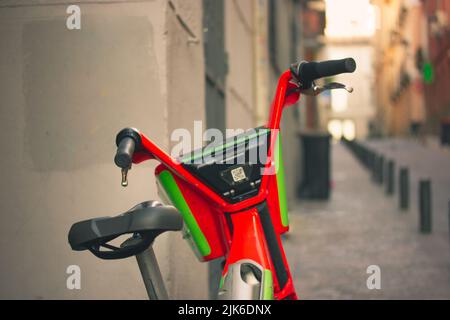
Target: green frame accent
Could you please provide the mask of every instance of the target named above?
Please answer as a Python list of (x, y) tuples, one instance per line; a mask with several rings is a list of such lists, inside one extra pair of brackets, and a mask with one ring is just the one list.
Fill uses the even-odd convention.
[(276, 176), (278, 192), (280, 211), (282, 225), (285, 227), (289, 226), (289, 222), (287, 200), (284, 173), (284, 166), (283, 162), (282, 151), (281, 132), (278, 132), (276, 144), (275, 161)]
[(207, 240), (197, 222), (197, 221), (189, 207), (171, 172), (164, 170), (159, 174), (158, 179), (165, 190), (169, 199), (175, 207), (179, 210), (190, 233), (199, 251), (202, 256), (207, 256), (211, 254), (211, 249), (209, 244)]
[(263, 290), (262, 299), (265, 300), (273, 300), (274, 298), (274, 293), (273, 280), (272, 273), (270, 270), (266, 269), (265, 271), (264, 269), (263, 284)]

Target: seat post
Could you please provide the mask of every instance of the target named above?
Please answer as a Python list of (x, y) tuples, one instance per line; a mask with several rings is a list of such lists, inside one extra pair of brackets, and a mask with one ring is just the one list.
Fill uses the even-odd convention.
[[(169, 299), (159, 267), (156, 256), (153, 249), (153, 242), (147, 249), (135, 255), (148, 296), (150, 300), (167, 300)], [(131, 237), (120, 246), (125, 247), (134, 243), (138, 239)]]
[(157, 261), (152, 245), (150, 247), (136, 256), (139, 267), (146, 289), (150, 300), (169, 300), (168, 296)]

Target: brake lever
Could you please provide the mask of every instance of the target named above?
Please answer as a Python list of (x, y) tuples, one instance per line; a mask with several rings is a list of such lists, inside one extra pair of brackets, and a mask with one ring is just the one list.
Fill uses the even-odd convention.
[(323, 86), (317, 86), (314, 82), (311, 87), (312, 88), (300, 90), (301, 93), (307, 95), (312, 96), (316, 96), (327, 90), (342, 89), (346, 90), (347, 92), (351, 93), (353, 92), (353, 88), (345, 85), (341, 83), (333, 82), (326, 84)]
[(122, 178), (121, 181), (121, 186), (123, 187), (127, 187), (128, 185), (128, 171), (131, 170), (131, 166), (128, 168), (122, 168), (121, 171)]

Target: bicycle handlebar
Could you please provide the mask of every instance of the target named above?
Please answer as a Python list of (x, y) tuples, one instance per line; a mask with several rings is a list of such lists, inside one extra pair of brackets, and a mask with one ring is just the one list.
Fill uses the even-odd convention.
[(141, 141), (140, 136), (137, 131), (131, 128), (127, 128), (118, 133), (116, 139), (117, 151), (114, 160), (115, 164), (119, 167), (123, 169), (129, 169), (131, 166), (134, 153), (140, 147)]
[(121, 168), (129, 168), (132, 162), (132, 158), (134, 153), (135, 147), (135, 142), (132, 138), (128, 137), (125, 137), (120, 143), (118, 147), (117, 152), (114, 159), (116, 165)]
[(301, 83), (303, 88), (307, 89), (307, 88), (311, 87), (313, 81), (320, 78), (337, 75), (343, 73), (353, 73), (356, 69), (356, 61), (352, 58), (344, 58), (346, 59), (335, 60), (331, 60), (320, 62), (301, 62), (292, 66), (291, 71), (297, 80)]

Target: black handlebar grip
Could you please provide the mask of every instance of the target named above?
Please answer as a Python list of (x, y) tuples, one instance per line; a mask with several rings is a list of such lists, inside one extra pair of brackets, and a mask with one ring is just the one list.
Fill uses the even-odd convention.
[(118, 133), (116, 139), (117, 151), (114, 160), (115, 164), (119, 167), (123, 169), (127, 169), (131, 167), (133, 156), (135, 151), (141, 151), (141, 137), (139, 133), (136, 129), (132, 128), (125, 128)]
[(347, 59), (335, 60), (331, 60), (320, 62), (303, 62), (299, 64), (296, 76), (303, 84), (307, 84), (317, 79), (337, 75), (343, 73), (353, 73), (356, 69), (356, 61), (352, 58), (345, 58)]
[(136, 145), (136, 143), (134, 139), (130, 137), (126, 137), (121, 140), (117, 149), (117, 152), (114, 159), (115, 164), (119, 167), (125, 169), (130, 168), (131, 164), (132, 164), (132, 160)]

